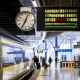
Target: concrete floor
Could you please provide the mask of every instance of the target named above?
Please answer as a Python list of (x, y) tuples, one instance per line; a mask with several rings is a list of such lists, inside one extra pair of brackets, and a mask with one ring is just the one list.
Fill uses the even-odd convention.
[(52, 67), (50, 67), (46, 69), (45, 70), (42, 66), (40, 73), (38, 77), (41, 77), (37, 80), (80, 80), (79, 71), (80, 69), (68, 68), (60, 68), (58, 63), (58, 67), (56, 69), (54, 63), (52, 63), (51, 66)]
[[(38, 75), (37, 80), (80, 80), (79, 71), (80, 69), (70, 68), (60, 68), (59, 64), (60, 65), (58, 62), (58, 66), (56, 69), (55, 66), (54, 61), (51, 65), (51, 67), (49, 67), (46, 69), (42, 68), (44, 67), (41, 68), (39, 76)], [(10, 68), (8, 68), (8, 69), (3, 71), (3, 80), (9, 80), (10, 77), (14, 76), (19, 73), (26, 70), (28, 68), (23, 65), (22, 67), (23, 62), (22, 64), (21, 62), (21, 65), (16, 65), (14, 68), (14, 66)], [(37, 76), (37, 75), (36, 74), (36, 76)], [(35, 77), (35, 76), (34, 75), (34, 77)]]
[(26, 63), (22, 63), (14, 65), (7, 67), (3, 68), (3, 80), (8, 80), (13, 77), (14, 77), (19, 74), (24, 73), (22, 72), (27, 71), (31, 68), (27, 65), (29, 65), (29, 62), (24, 62)]

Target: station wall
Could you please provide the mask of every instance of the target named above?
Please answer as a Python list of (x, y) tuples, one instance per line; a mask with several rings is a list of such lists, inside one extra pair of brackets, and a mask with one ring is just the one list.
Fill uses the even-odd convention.
[(29, 58), (29, 60), (33, 60), (32, 59), (34, 56), (33, 49), (26, 49), (25, 52), (25, 57)]
[[(5, 63), (14, 62), (15, 64), (15, 58), (18, 57), (19, 57), (21, 61), (23, 61), (22, 54), (23, 54), (21, 49), (16, 47), (10, 47), (6, 45), (4, 45), (6, 46), (2, 45), (2, 49), (3, 57), (3, 63)], [(26, 57), (30, 60), (32, 60), (33, 56), (33, 50), (32, 49), (28, 50), (30, 49), (24, 51), (25, 53), (25, 57)]]

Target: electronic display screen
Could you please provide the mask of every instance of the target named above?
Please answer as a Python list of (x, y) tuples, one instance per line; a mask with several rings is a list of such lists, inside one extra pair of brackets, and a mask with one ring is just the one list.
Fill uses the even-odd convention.
[(37, 53), (43, 53), (43, 50), (37, 50)]
[(56, 7), (38, 7), (37, 10), (37, 30), (40, 31), (76, 31), (80, 29), (79, 26), (79, 8), (67, 7), (58, 7), (60, 8)]

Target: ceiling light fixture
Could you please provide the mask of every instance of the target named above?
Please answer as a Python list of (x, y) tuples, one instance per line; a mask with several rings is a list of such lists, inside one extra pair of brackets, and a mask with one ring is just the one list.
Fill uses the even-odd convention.
[(22, 48), (26, 48), (26, 46), (20, 44), (14, 41), (1, 37), (1, 39), (2, 43), (10, 45), (16, 47)]

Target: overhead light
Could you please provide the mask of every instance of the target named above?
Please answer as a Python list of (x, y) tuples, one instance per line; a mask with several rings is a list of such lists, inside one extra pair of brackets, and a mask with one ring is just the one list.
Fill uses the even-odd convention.
[(32, 2), (35, 8), (36, 6), (37, 8), (37, 2), (34, 0), (32, 0)]
[(26, 48), (26, 46), (22, 45), (19, 44), (14, 41), (1, 37), (1, 39), (2, 43), (6, 44), (17, 47), (22, 48)]

